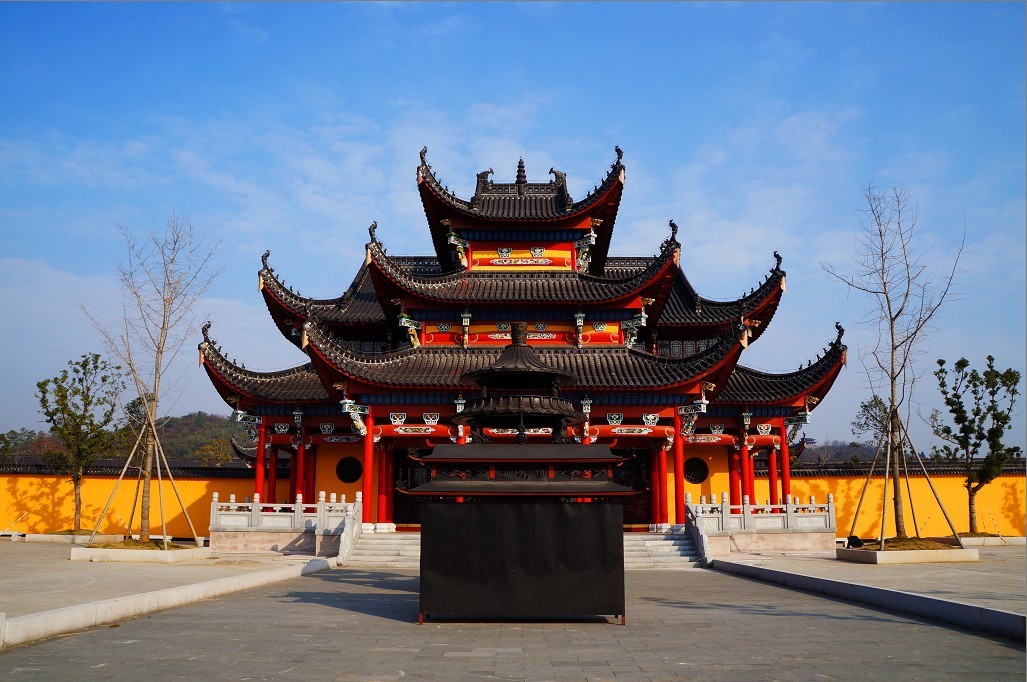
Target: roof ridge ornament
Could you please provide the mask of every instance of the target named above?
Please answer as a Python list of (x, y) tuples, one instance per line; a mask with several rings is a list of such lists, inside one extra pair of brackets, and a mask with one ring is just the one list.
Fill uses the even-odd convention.
[(618, 146), (620, 145), (615, 145), (616, 161), (610, 168), (615, 168), (622, 165), (623, 150)]
[(524, 193), (525, 186), (527, 182), (525, 167), (523, 157), (520, 157), (518, 163), (517, 172), (515, 182), (518, 195), (523, 195)]
[(773, 272), (780, 271), (783, 259), (777, 250), (774, 250), (773, 257), (775, 258), (776, 264), (772, 271)]
[(661, 251), (676, 248), (681, 246), (680, 242), (677, 239), (678, 227), (674, 220), (670, 219), (668, 223), (671, 230), (671, 234), (661, 245)]
[(427, 162), (426, 157), (428, 150), (427, 146), (423, 146), (419, 153), (421, 164), (424, 167), (430, 169), (431, 167), (429, 163)]
[(835, 323), (835, 327), (837, 331), (837, 337), (832, 345), (840, 344), (845, 331), (844, 327), (837, 320)]
[(261, 259), (264, 268), (268, 270), (273, 272), (273, 269), (269, 267), (268, 260), (271, 253), (269, 249), (266, 249), (264, 253), (262, 254)]

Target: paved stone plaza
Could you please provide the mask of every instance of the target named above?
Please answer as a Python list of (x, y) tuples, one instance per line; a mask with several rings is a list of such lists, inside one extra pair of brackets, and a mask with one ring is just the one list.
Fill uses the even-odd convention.
[(430, 622), (417, 626), (418, 579), (416, 573), (336, 569), (272, 585), (0, 652), (0, 680), (142, 679), (439, 680), (654, 680), (676, 678), (702, 680), (838, 680), (874, 679), (935, 680), (941, 679), (1024, 680), (1025, 652), (1022, 644), (706, 570), (627, 572), (628, 626), (598, 620), (567, 622)]

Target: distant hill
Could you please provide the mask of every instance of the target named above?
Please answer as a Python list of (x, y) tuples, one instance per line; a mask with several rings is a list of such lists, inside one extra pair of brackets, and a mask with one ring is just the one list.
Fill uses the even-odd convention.
[[(166, 457), (172, 460), (194, 459), (200, 461), (210, 458), (200, 453), (207, 446), (225, 452), (228, 439), (234, 437), (245, 443), (251, 439), (241, 424), (233, 421), (228, 416), (209, 414), (201, 411), (182, 416), (166, 418), (158, 421), (158, 435)], [(48, 432), (24, 429), (12, 430), (0, 435), (0, 464), (16, 464), (23, 459), (45, 457), (47, 453), (59, 450), (61, 446)], [(126, 432), (125, 452), (112, 452), (110, 457), (124, 457), (134, 442), (134, 437)]]

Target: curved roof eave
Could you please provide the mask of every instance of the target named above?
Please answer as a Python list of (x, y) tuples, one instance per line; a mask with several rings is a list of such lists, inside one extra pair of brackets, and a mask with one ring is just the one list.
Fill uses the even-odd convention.
[[(607, 390), (616, 387), (630, 390), (679, 387), (725, 373), (733, 366), (741, 352), (740, 327), (722, 336), (718, 342), (702, 353), (686, 358), (665, 358), (621, 347), (589, 350), (533, 347), (550, 369), (568, 373), (576, 377), (576, 389)], [(489, 367), (501, 354), (505, 347), (482, 347), (466, 349), (458, 347), (422, 347), (402, 350), (382, 355), (368, 355), (339, 347), (330, 333), (311, 321), (305, 326), (311, 358), (317, 363), (323, 363), (338, 377), (384, 388), (421, 388), (466, 390), (474, 387), (460, 380), (465, 374)]]
[(317, 403), (331, 400), (310, 363), (287, 369), (273, 372), (259, 372), (247, 369), (228, 359), (208, 335), (209, 322), (202, 328), (204, 339), (198, 346), (201, 356), (202, 365), (218, 391), (227, 404), (239, 408), (259, 404), (281, 404), (288, 405)]
[(737, 404), (762, 404), (791, 405), (806, 399), (811, 409), (824, 398), (834, 383), (846, 361), (847, 347), (840, 342), (844, 331), (839, 325), (838, 337), (830, 343), (823, 356), (794, 372), (778, 374), (760, 371), (740, 365), (736, 366), (728, 380), (723, 392), (718, 397), (718, 402)]
[[(416, 275), (408, 272), (386, 254), (380, 242), (373, 240), (369, 245), (370, 263), (376, 274), (402, 292), (432, 301), (451, 303), (483, 303), (552, 300), (591, 304), (615, 302), (637, 295), (676, 269), (676, 250), (680, 245), (673, 241), (664, 242), (661, 252), (645, 269), (622, 278), (606, 278), (579, 271), (555, 272), (546, 271), (547, 277), (540, 280), (535, 271), (497, 272), (462, 271), (438, 275)], [(539, 286), (552, 287), (549, 291), (538, 291)], [(555, 291), (562, 284), (564, 291)]]
[[(510, 216), (490, 215), (474, 209), (472, 200), (462, 199), (452, 192), (437, 178), (430, 164), (426, 161), (425, 150), (422, 150), (421, 163), (417, 169), (418, 186), (427, 190), (422, 193), (422, 202), (434, 199), (440, 205), (477, 220), (501, 223), (507, 223), (524, 220), (524, 216)], [(626, 170), (618, 156), (603, 181), (599, 184), (581, 200), (573, 202), (560, 213), (544, 217), (533, 217), (532, 220), (542, 222), (555, 222), (576, 218), (588, 212), (591, 208), (604, 202), (616, 187), (623, 187)], [(554, 192), (559, 190), (558, 186), (554, 184)], [(430, 208), (425, 206), (426, 212)]]

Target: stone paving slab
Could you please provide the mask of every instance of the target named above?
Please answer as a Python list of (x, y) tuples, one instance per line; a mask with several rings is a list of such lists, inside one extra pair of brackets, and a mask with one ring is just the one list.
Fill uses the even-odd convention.
[(111, 562), (94, 563), (70, 561), (71, 546), (58, 544), (14, 542), (0, 539), (0, 612), (10, 618), (134, 594), (188, 585), (266, 570), (309, 560), (309, 557), (284, 557), (277, 555), (236, 555), (175, 564), (146, 564)]
[(633, 571), (626, 574), (628, 623), (626, 627), (598, 618), (568, 621), (434, 622), (416, 625), (419, 580), (413, 571), (369, 571), (339, 568), (125, 621), (117, 624), (0, 652), (0, 680), (134, 679), (243, 679), (372, 681), (381, 680), (584, 680), (771, 680), (954, 679), (999, 680), (1023, 679), (1025, 650), (1022, 644), (710, 571)]
[(831, 554), (822, 554), (798, 556), (743, 554), (732, 554), (729, 561), (768, 567), (776, 570), (919, 594), (939, 599), (962, 602), (1027, 615), (1027, 546), (983, 546), (978, 548), (980, 560), (976, 562), (878, 565), (839, 561)]

